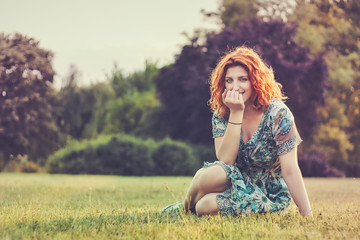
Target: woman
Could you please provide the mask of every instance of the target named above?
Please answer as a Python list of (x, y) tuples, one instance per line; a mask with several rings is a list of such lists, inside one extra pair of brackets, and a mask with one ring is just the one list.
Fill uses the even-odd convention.
[(275, 81), (273, 72), (251, 48), (239, 47), (224, 56), (213, 71), (211, 77), (211, 98), (209, 103), (214, 113), (212, 118), (213, 134), (217, 159), (214, 163), (205, 163), (204, 167), (198, 171), (194, 177), (183, 202), (176, 203), (164, 208), (162, 212), (193, 211), (199, 216), (219, 214), (226, 215), (238, 215), (252, 213), (283, 212), (289, 205), (292, 197), (302, 216), (312, 216), (310, 204), (297, 161), (297, 146), (302, 141), (297, 131), (292, 113), (283, 102), (285, 98), (282, 94), (280, 84)]

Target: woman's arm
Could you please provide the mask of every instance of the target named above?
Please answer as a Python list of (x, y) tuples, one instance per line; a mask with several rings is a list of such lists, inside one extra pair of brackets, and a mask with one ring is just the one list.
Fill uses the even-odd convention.
[(282, 175), (289, 189), (291, 195), (300, 212), (302, 216), (311, 216), (312, 218), (312, 213), (310, 204), (306, 189), (304, 184), (302, 175), (298, 165), (297, 156), (297, 146), (294, 149), (287, 153), (279, 157), (280, 159), (281, 169)]
[[(225, 163), (225, 164), (230, 165), (234, 164), (239, 150), (240, 143), (241, 125), (228, 124), (227, 127), (225, 134), (223, 137), (218, 137), (214, 139), (216, 155), (218, 160)], [(241, 123), (242, 121), (243, 116), (243, 112), (238, 112), (240, 113), (230, 113), (229, 120), (229, 122)]]
[[(223, 137), (219, 137), (214, 140), (215, 144), (215, 148), (216, 154), (218, 160), (223, 162), (228, 165), (234, 164), (237, 156), (240, 144), (241, 128), (241, 124), (243, 120), (243, 115), (245, 107), (242, 95), (237, 92), (233, 91), (229, 91), (225, 90), (222, 96), (224, 104), (228, 107), (230, 111), (229, 120), (225, 134)], [(230, 124), (235, 123), (237, 124)]]

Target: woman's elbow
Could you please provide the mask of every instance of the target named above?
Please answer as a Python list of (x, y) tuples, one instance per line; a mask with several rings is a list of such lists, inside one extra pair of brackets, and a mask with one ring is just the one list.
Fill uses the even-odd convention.
[(235, 162), (235, 158), (231, 157), (232, 156), (227, 156), (216, 154), (217, 160), (224, 163), (228, 165), (233, 165)]
[(285, 178), (289, 178), (293, 176), (301, 174), (300, 168), (298, 166), (294, 166), (292, 167), (286, 168), (282, 168), (281, 173), (284, 179)]

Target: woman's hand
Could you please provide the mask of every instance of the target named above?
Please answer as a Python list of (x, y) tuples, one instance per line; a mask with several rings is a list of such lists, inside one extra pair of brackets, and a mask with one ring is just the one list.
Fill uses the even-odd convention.
[(225, 89), (225, 90), (222, 95), (222, 99), (224, 104), (229, 108), (230, 112), (235, 112), (240, 111), (242, 112), (245, 108), (245, 106), (242, 94), (241, 95), (238, 91), (230, 90)]

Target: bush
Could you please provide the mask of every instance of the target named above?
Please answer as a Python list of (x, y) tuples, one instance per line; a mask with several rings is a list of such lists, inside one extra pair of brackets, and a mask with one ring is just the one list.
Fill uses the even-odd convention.
[(42, 172), (43, 170), (40, 166), (32, 161), (29, 161), (27, 155), (20, 155), (20, 154), (16, 156), (10, 156), (10, 159), (6, 165), (5, 164), (4, 171), (7, 172), (14, 172), (33, 173)]
[(148, 175), (192, 175), (200, 166), (193, 152), (192, 148), (184, 143), (166, 139), (159, 142), (150, 139), (146, 140), (128, 135), (122, 134), (113, 136), (104, 136), (95, 140), (91, 140), (79, 142), (74, 141), (64, 148), (58, 151), (48, 158), (47, 170), (52, 173), (90, 174), (106, 174), (129, 175), (141, 176)]
[(213, 162), (217, 160), (214, 145), (195, 145), (193, 148), (197, 159), (200, 164), (203, 165), (204, 162)]
[(131, 175), (150, 175), (153, 168), (153, 163), (151, 157), (151, 151), (153, 146), (150, 140), (146, 141), (127, 135), (118, 135), (103, 137), (95, 140), (78, 142), (71, 144), (57, 152), (48, 159), (48, 168), (49, 172), (54, 173), (91, 174), (108, 174)]
[(105, 145), (103, 145), (96, 149), (96, 155), (102, 169), (102, 173), (107, 174), (132, 175), (151, 175), (154, 164), (151, 158), (151, 152), (154, 147), (151, 140), (145, 141), (141, 139), (129, 136), (130, 135), (123, 135), (120, 137), (114, 137)]
[[(89, 153), (93, 146), (101, 144), (105, 144), (109, 139), (102, 137), (92, 141), (85, 140), (80, 142), (73, 139), (69, 140), (64, 148), (60, 149), (50, 156), (47, 161), (46, 166), (47, 170), (51, 173), (76, 173), (78, 174), (83, 173), (87, 173), (86, 165), (85, 165), (83, 160)], [(87, 163), (90, 164), (90, 161)]]
[(299, 166), (304, 177), (342, 177), (345, 175), (341, 172), (340, 172), (334, 168), (331, 167), (326, 159), (326, 155), (322, 152), (318, 150), (314, 150), (308, 153), (303, 153), (299, 154)]
[(193, 175), (200, 166), (199, 162), (196, 159), (192, 148), (188, 145), (182, 142), (176, 141), (167, 138), (162, 140), (152, 154), (152, 158), (155, 164), (154, 174), (159, 175)]

